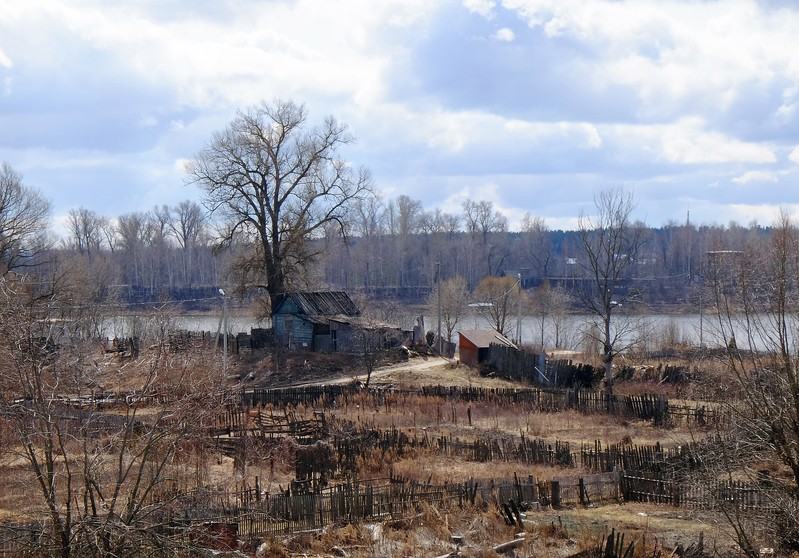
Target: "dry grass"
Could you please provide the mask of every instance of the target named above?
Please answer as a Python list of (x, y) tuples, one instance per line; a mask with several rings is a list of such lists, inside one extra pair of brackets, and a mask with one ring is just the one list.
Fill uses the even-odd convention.
[[(627, 439), (638, 445), (651, 445), (658, 442), (667, 447), (692, 440), (691, 431), (657, 429), (644, 422), (621, 421), (611, 415), (583, 415), (574, 411), (555, 413), (532, 412), (521, 405), (498, 406), (487, 402), (452, 402), (410, 394), (377, 405), (366, 393), (360, 397), (351, 397), (332, 412), (335, 418), (383, 430), (396, 428), (415, 438), (444, 436), (468, 441), (485, 436), (522, 436), (570, 443), (574, 450), (598, 440), (605, 446)], [(418, 515), (407, 520), (380, 524), (335, 526), (320, 532), (270, 542), (263, 556), (330, 556), (336, 546), (353, 558), (372, 556), (438, 556), (454, 550), (451, 535), (463, 535), (467, 542), (460, 554), (466, 557), (489, 556), (491, 546), (512, 539), (520, 528), (508, 527), (495, 509), (438, 510), (425, 505)], [(515, 555), (520, 556), (566, 556), (589, 546), (612, 528), (626, 530), (636, 537), (668, 546), (680, 541), (693, 542), (698, 535), (697, 524), (678, 509), (627, 505), (591, 509), (547, 510), (530, 515), (524, 530), (529, 540)], [(564, 474), (564, 469), (507, 462), (480, 463), (441, 455), (429, 450), (417, 450), (415, 454), (399, 456), (377, 451), (361, 460), (359, 476), (363, 478), (397, 475), (411, 479), (436, 483), (531, 475), (542, 481)], [(287, 487), (295, 474), (291, 456), (277, 448), (249, 460), (245, 468), (234, 468), (233, 460), (212, 451), (207, 454), (201, 475), (207, 484), (231, 488), (254, 485), (257, 476), (263, 491), (274, 492)], [(372, 386), (417, 387), (424, 385), (450, 385), (501, 388), (519, 386), (496, 378), (485, 378), (468, 368), (430, 359), (420, 366), (413, 362), (391, 367), (373, 374)], [(38, 507), (30, 473), (8, 455), (0, 467), (0, 521), (37, 513)], [(147, 360), (137, 363), (103, 364), (98, 386), (103, 389), (132, 386), (147, 369)], [(171, 375), (159, 378), (164, 389), (177, 387), (187, 367), (176, 359)], [(312, 418), (314, 407), (300, 406), (291, 410), (300, 418)], [(190, 459), (184, 467), (189, 475), (195, 464)], [(711, 528), (698, 527), (708, 536)]]
[(335, 418), (354, 422), (359, 425), (383, 430), (398, 429), (415, 438), (442, 436), (470, 440), (487, 434), (499, 436), (523, 436), (530, 438), (567, 442), (578, 448), (582, 444), (593, 444), (598, 440), (604, 445), (626, 442), (638, 445), (652, 445), (658, 442), (665, 447), (676, 446), (690, 441), (698, 434), (688, 429), (665, 429), (653, 427), (651, 423), (643, 421), (619, 420), (617, 416), (601, 414), (586, 415), (572, 410), (555, 413), (543, 413), (529, 410), (522, 404), (497, 405), (487, 402), (456, 402), (416, 395), (387, 396), (381, 405), (375, 404), (375, 399), (368, 394), (352, 397), (335, 410)]
[(344, 553), (353, 558), (380, 556), (440, 556), (455, 550), (454, 535), (463, 541), (459, 548), (460, 556), (467, 558), (498, 556), (492, 549), (496, 545), (524, 536), (525, 541), (514, 553), (519, 558), (528, 558), (541, 556), (564, 557), (597, 545), (613, 530), (624, 533), (626, 543), (635, 542), (636, 557), (650, 556), (657, 549), (666, 557), (679, 545), (687, 547), (704, 537), (707, 546), (729, 551), (723, 533), (699, 517), (683, 514), (677, 509), (643, 504), (607, 505), (601, 508), (546, 510), (526, 514), (524, 527), (508, 526), (494, 508), (480, 509), (473, 508), (441, 510), (424, 505), (415, 516), (402, 520), (353, 525), (333, 526), (318, 533), (308, 533), (285, 539), (268, 541), (262, 550), (261, 557), (327, 557)]

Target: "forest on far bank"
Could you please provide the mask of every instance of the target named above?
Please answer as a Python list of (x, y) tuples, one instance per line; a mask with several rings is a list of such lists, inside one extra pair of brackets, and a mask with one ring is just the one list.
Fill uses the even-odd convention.
[[(354, 294), (412, 304), (424, 304), (439, 278), (463, 277), (471, 291), (487, 276), (520, 276), (523, 289), (532, 291), (544, 285), (567, 289), (585, 278), (587, 271), (578, 231), (549, 230), (544, 219), (527, 214), (520, 231), (509, 230), (507, 219), (488, 202), (468, 202), (455, 213), (424, 209), (421, 202), (402, 196), (353, 212), (346, 237), (333, 233), (309, 240), (317, 258), (295, 281), (297, 290), (343, 290)], [(82, 208), (69, 212), (66, 234), (38, 256), (45, 261), (55, 256), (80, 261), (93, 302), (112, 302), (120, 305), (182, 300), (188, 310), (218, 306), (209, 302), (221, 285), (246, 301), (260, 294), (254, 285), (241, 285), (230, 271), (237, 254), (250, 248), (245, 244), (232, 244), (220, 250), (215, 241), (215, 225), (202, 204), (187, 200), (173, 207), (159, 206), (149, 211), (107, 216)], [(769, 238), (773, 227), (756, 224), (698, 225), (685, 221), (652, 228), (637, 222), (644, 229), (644, 243), (625, 281), (636, 283), (647, 295), (640, 300), (648, 309), (678, 311), (694, 308), (713, 253), (743, 251)]]

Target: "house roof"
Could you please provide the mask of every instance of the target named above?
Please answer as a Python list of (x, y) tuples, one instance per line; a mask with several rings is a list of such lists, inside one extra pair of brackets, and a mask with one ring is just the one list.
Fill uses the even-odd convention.
[(360, 311), (348, 295), (344, 292), (329, 291), (319, 292), (298, 291), (285, 294), (283, 300), (274, 311), (276, 311), (289, 299), (293, 301), (299, 309), (298, 314), (308, 316), (360, 316)]
[(462, 330), (458, 332), (460, 336), (466, 339), (478, 348), (488, 348), (492, 343), (505, 345), (509, 347), (515, 347), (514, 343), (498, 332), (493, 330)]
[(340, 315), (329, 317), (329, 322), (337, 322), (345, 324), (364, 330), (376, 331), (385, 330), (401, 330), (400, 326), (386, 322), (369, 318), (358, 316), (345, 316)]

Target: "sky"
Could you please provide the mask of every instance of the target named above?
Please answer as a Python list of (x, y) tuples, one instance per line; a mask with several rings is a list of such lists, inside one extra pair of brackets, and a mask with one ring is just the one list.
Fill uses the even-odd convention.
[(669, 223), (769, 225), (781, 210), (799, 216), (799, 2), (775, 0), (57, 0), (0, 0), (0, 157), (52, 202), (55, 228), (70, 210), (83, 207), (109, 217), (202, 198), (197, 188), (187, 183), (184, 165), (235, 118), (238, 110), (282, 98), (304, 104), (312, 124), (334, 115), (359, 139), (343, 153), (353, 164), (368, 166), (384, 199), (405, 195), (422, 202), (424, 209), (460, 213), (463, 201), (491, 201), (517, 231), (525, 214), (543, 218), (550, 229), (574, 229), (580, 213), (591, 216), (597, 191), (621, 186), (633, 192), (637, 205), (633, 215), (653, 228)]

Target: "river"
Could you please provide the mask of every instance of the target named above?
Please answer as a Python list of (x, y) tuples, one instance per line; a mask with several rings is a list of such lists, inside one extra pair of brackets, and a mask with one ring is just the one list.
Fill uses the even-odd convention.
[[(739, 341), (746, 339), (746, 329), (738, 323), (731, 328), (721, 328), (717, 315), (693, 313), (689, 314), (653, 314), (629, 316), (621, 315), (614, 317), (615, 330), (619, 335), (621, 344), (629, 344), (633, 339), (650, 351), (679, 344), (719, 347), (727, 344), (732, 334)], [(169, 318), (168, 323), (162, 323), (150, 316), (120, 316), (104, 320), (103, 331), (106, 337), (144, 336), (163, 327), (172, 330), (207, 331), (215, 333), (222, 328), (221, 315), (184, 315)], [(582, 350), (591, 331), (597, 331), (593, 325), (597, 320), (585, 314), (573, 314), (544, 320), (543, 333), (544, 344), (547, 349), (555, 348), (573, 350)], [(269, 328), (269, 320), (258, 320), (253, 316), (232, 312), (228, 319), (228, 331), (233, 334), (240, 332), (249, 332), (251, 328)], [(523, 344), (540, 347), (542, 335), (541, 319), (533, 316), (524, 316), (521, 321), (521, 339)], [(455, 330), (491, 328), (489, 324), (480, 314), (472, 314), (462, 318)], [(517, 316), (510, 316), (507, 321), (506, 336), (514, 340), (517, 336)], [(437, 320), (435, 316), (427, 316), (424, 323), (426, 331), (437, 331)], [(400, 324), (403, 328), (412, 329), (412, 320), (407, 324)]]

